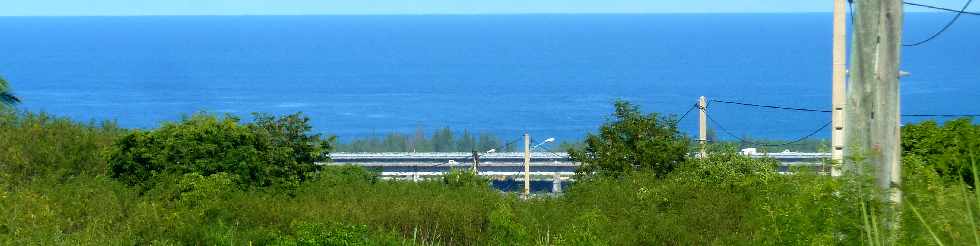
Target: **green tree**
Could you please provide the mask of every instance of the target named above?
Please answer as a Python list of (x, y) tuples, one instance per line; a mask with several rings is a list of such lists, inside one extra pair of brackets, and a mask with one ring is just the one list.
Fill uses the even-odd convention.
[(598, 135), (588, 134), (585, 140), (585, 149), (573, 149), (568, 152), (575, 161), (583, 164), (576, 171), (578, 175), (583, 176), (602, 175), (607, 176), (618, 176), (633, 171), (648, 171), (660, 176), (665, 175), (687, 159), (690, 140), (679, 132), (676, 119), (663, 117), (656, 113), (643, 115), (638, 107), (626, 101), (615, 101), (615, 120), (606, 123), (600, 127)]
[(907, 159), (912, 158), (920, 159), (925, 164), (935, 169), (935, 171), (950, 181), (957, 181), (961, 176), (969, 184), (973, 184), (972, 167), (976, 161), (976, 157), (980, 152), (980, 126), (973, 124), (973, 118), (961, 118), (954, 120), (948, 121), (941, 125), (932, 120), (914, 124), (908, 124), (902, 127), (902, 143), (903, 157)]
[(455, 151), (454, 140), (453, 133), (449, 127), (446, 127), (438, 131), (433, 134), (432, 138), (433, 152), (451, 152)]
[(464, 129), (463, 133), (459, 139), (457, 140), (456, 145), (455, 151), (460, 152), (467, 152), (475, 150), (476, 146), (476, 139), (468, 130)]
[(9, 85), (7, 81), (2, 77), (0, 77), (0, 105), (9, 106), (15, 105), (20, 102), (20, 99), (13, 94)]
[(384, 152), (405, 152), (410, 150), (408, 144), (407, 139), (404, 135), (397, 133), (391, 133), (387, 135), (384, 141)]
[[(485, 134), (480, 134), (479, 138), (478, 147), (477, 151), (483, 152), (491, 149), (495, 149), (500, 147), (499, 145), (501, 144), (498, 138), (494, 135), (483, 133)], [(504, 151), (499, 149), (496, 151)]]
[(127, 132), (111, 121), (101, 122), (80, 123), (65, 117), (53, 116), (45, 113), (17, 112), (13, 110), (0, 110), (0, 186), (5, 182), (17, 182), (56, 178), (60, 180), (89, 175), (93, 176), (105, 174), (107, 169), (106, 160), (102, 152)]
[(299, 114), (288, 115), (280, 118), (259, 114), (253, 123), (241, 124), (237, 118), (230, 116), (222, 118), (206, 114), (196, 114), (180, 122), (166, 123), (160, 128), (149, 131), (135, 131), (121, 138), (108, 150), (109, 175), (131, 185), (142, 185), (151, 183), (158, 175), (178, 175), (196, 173), (206, 177), (218, 173), (226, 173), (242, 185), (253, 186), (281, 185), (289, 188), (304, 180), (320, 167), (314, 162), (328, 161), (326, 155), (331, 149), (330, 140), (322, 140), (320, 134), (310, 134), (309, 119)]

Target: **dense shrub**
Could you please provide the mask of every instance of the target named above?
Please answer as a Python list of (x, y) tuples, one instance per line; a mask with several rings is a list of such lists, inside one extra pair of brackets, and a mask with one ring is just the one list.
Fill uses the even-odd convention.
[(963, 118), (949, 121), (941, 125), (933, 121), (927, 121), (915, 124), (908, 124), (902, 127), (902, 144), (903, 156), (912, 157), (926, 165), (932, 167), (949, 181), (957, 181), (962, 177), (967, 183), (972, 185), (974, 179), (969, 168), (976, 161), (975, 157), (980, 155), (980, 126), (973, 124), (973, 118)]
[[(737, 245), (859, 244), (867, 241), (863, 235), (861, 204), (876, 196), (842, 188), (845, 180), (803, 172), (792, 175), (775, 174), (770, 160), (717, 153), (708, 158), (688, 161), (663, 178), (647, 172), (635, 172), (616, 177), (597, 177), (577, 182), (562, 196), (521, 199), (466, 182), (457, 182), (451, 177), (420, 182), (379, 180), (371, 172), (355, 166), (329, 166), (308, 182), (301, 183), (292, 197), (272, 188), (238, 189), (233, 175), (222, 173), (205, 176), (193, 173), (176, 176), (159, 175), (169, 180), (140, 195), (136, 189), (106, 177), (81, 177), (16, 185), (0, 191), (0, 244), (22, 245), (35, 243), (60, 245), (131, 244), (226, 245), (363, 245), (424, 244), (469, 245), (477, 244), (604, 245), (716, 244)], [(927, 219), (924, 225), (906, 208), (899, 242), (914, 245), (931, 244), (928, 227), (946, 242), (972, 241), (971, 208), (978, 204), (966, 187), (951, 186), (931, 169), (918, 162), (917, 169), (908, 170), (903, 188), (911, 204)]]
[(756, 159), (732, 152), (712, 153), (705, 158), (691, 159), (688, 163), (677, 170), (677, 174), (672, 176), (679, 181), (702, 185), (751, 186), (756, 183), (741, 183), (744, 182), (760, 182), (764, 183), (770, 180), (777, 178), (776, 170), (779, 164), (777, 160), (768, 158)]
[(497, 204), (496, 208), (489, 213), (488, 219), (490, 238), (494, 245), (522, 245), (527, 244), (531, 241), (527, 231), (524, 225), (518, 223), (509, 203), (502, 202)]
[(489, 188), (490, 181), (480, 176), (475, 172), (471, 169), (452, 168), (449, 172), (442, 176), (443, 183), (451, 187), (478, 187)]
[(755, 159), (731, 153), (716, 153), (705, 159), (692, 159), (682, 164), (672, 173), (662, 177), (649, 173), (633, 173), (618, 177), (600, 177), (578, 182), (568, 190), (565, 196), (554, 202), (531, 203), (521, 208), (529, 211), (518, 216), (533, 216), (538, 218), (526, 222), (536, 226), (533, 235), (536, 239), (550, 233), (553, 242), (570, 243), (580, 241), (592, 241), (591, 245), (606, 243), (629, 245), (664, 245), (711, 244), (726, 245), (765, 244), (769, 245), (830, 244), (845, 242), (842, 235), (860, 235), (846, 229), (853, 224), (855, 216), (842, 216), (846, 212), (853, 211), (843, 198), (833, 194), (840, 189), (838, 183), (829, 177), (803, 172), (793, 175), (780, 175), (775, 172), (775, 161), (770, 159)]
[(320, 185), (341, 185), (359, 183), (366, 183), (371, 184), (376, 183), (379, 179), (379, 173), (360, 166), (351, 165), (330, 166), (325, 166), (321, 168), (314, 178), (315, 181)]
[(63, 117), (56, 117), (43, 113), (18, 112), (11, 110), (0, 109), (0, 183), (7, 182), (17, 183), (47, 178), (63, 179), (85, 175), (101, 175), (106, 173), (107, 167), (101, 152), (126, 132), (113, 122), (91, 123), (79, 123)]
[(423, 128), (418, 128), (414, 134), (396, 133), (390, 133), (383, 136), (374, 136), (351, 139), (335, 144), (337, 152), (454, 152), (487, 151), (491, 149), (495, 149), (500, 152), (509, 152), (518, 151), (518, 144), (500, 145), (504, 144), (497, 136), (489, 133), (473, 134), (468, 129), (463, 129), (461, 134), (455, 136), (452, 129), (446, 127), (433, 132), (430, 136), (426, 136)]
[(293, 225), (292, 237), (286, 239), (282, 239), (275, 244), (282, 245), (312, 246), (327, 245), (398, 245), (404, 240), (400, 240), (397, 236), (387, 233), (371, 232), (366, 225), (348, 225), (336, 223), (297, 223)]
[[(802, 170), (790, 175), (775, 173), (775, 160), (750, 158), (732, 153), (732, 146), (712, 146), (708, 158), (681, 161), (668, 173), (625, 171), (616, 175), (599, 175), (578, 181), (561, 196), (539, 196), (526, 200), (488, 188), (487, 181), (465, 170), (455, 170), (446, 176), (419, 182), (383, 180), (376, 173), (358, 166), (325, 166), (303, 176), (287, 194), (277, 186), (240, 189), (252, 177), (221, 166), (238, 157), (216, 149), (229, 149), (241, 154), (276, 149), (259, 155), (304, 162), (317, 161), (316, 146), (306, 144), (319, 141), (300, 126), (304, 120), (267, 118), (243, 125), (236, 120), (203, 115), (148, 132), (142, 131), (127, 136), (148, 143), (138, 152), (125, 152), (132, 157), (184, 162), (191, 159), (155, 155), (184, 153), (203, 159), (198, 165), (177, 166), (160, 162), (165, 168), (145, 176), (151, 186), (141, 189), (104, 175), (107, 169), (104, 157), (121, 153), (100, 154), (125, 132), (111, 125), (80, 124), (42, 114), (0, 114), (0, 214), (0, 245), (407, 245), (411, 244), (466, 245), (787, 245), (878, 244), (891, 236), (881, 235), (879, 225), (868, 223), (881, 215), (882, 207), (871, 183), (859, 177), (833, 178)], [(903, 246), (948, 243), (973, 244), (980, 241), (977, 224), (980, 195), (944, 167), (937, 168), (937, 158), (973, 160), (969, 144), (975, 126), (963, 122), (924, 128), (945, 133), (947, 139), (934, 139), (919, 128), (905, 135), (917, 142), (906, 146), (902, 189), (905, 196), (896, 241)], [(961, 163), (955, 173), (968, 172), (972, 178), (974, 165)], [(212, 141), (229, 141), (234, 145), (221, 145)], [(253, 156), (242, 160), (271, 160)]]
[(618, 176), (636, 170), (653, 173), (659, 176), (664, 176), (685, 160), (688, 155), (690, 139), (680, 133), (677, 127), (677, 120), (661, 116), (655, 113), (645, 115), (640, 112), (638, 107), (624, 101), (616, 101), (615, 106), (615, 111), (613, 115), (616, 119), (601, 126), (598, 135), (588, 134), (585, 140), (585, 149), (573, 149), (569, 151), (570, 156), (577, 162), (583, 163), (576, 172), (582, 177), (596, 175)]
[(147, 184), (155, 175), (196, 173), (207, 176), (218, 173), (228, 173), (237, 182), (242, 185), (263, 187), (272, 185), (293, 186), (309, 178), (310, 174), (318, 169), (317, 161), (325, 161), (330, 145), (317, 134), (310, 134), (309, 118), (296, 114), (278, 118), (257, 114), (254, 122), (243, 124), (235, 117), (227, 116), (222, 118), (207, 114), (196, 114), (179, 122), (166, 123), (158, 129), (147, 131), (135, 131), (123, 137), (113, 145), (108, 155), (111, 176), (131, 185)]
[(0, 245), (97, 245), (109, 242), (133, 242), (135, 228), (129, 226), (138, 220), (133, 217), (133, 212), (141, 210), (138, 197), (125, 186), (108, 178), (81, 176), (60, 180), (38, 180), (0, 190), (0, 241)]

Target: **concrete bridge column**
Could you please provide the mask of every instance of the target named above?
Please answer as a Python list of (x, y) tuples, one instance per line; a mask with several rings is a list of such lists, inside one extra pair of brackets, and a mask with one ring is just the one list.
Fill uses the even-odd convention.
[(553, 182), (552, 193), (560, 193), (562, 192), (561, 183), (561, 177), (558, 172), (555, 172), (553, 178)]

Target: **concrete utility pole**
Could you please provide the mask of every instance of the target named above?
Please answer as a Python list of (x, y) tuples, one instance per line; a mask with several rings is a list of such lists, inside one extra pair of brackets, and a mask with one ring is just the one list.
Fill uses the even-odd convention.
[(836, 177), (841, 175), (840, 165), (843, 165), (843, 151), (845, 146), (844, 129), (844, 121), (845, 114), (844, 110), (846, 103), (845, 99), (846, 61), (846, 10), (847, 0), (835, 0), (834, 4), (833, 25), (833, 44), (832, 107), (832, 159), (833, 163), (831, 171), (831, 175)]
[(528, 199), (530, 190), (530, 138), (529, 134), (525, 133), (524, 136), (524, 184), (523, 195), (524, 199)]
[(700, 96), (698, 101), (699, 115), (699, 136), (698, 140), (700, 149), (699, 154), (699, 158), (706, 158), (707, 129), (706, 99), (704, 96)]
[(856, 10), (852, 62), (847, 90), (845, 134), (847, 146), (845, 153), (847, 171), (862, 173), (866, 170), (860, 166), (865, 163), (872, 165), (878, 187), (885, 192), (885, 198), (897, 207), (901, 200), (900, 184), (901, 180), (899, 68), (903, 22), (903, 4), (901, 0), (856, 0)]

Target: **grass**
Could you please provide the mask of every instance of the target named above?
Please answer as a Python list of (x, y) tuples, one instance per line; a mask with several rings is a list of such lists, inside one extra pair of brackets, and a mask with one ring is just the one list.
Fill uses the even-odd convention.
[[(100, 244), (108, 242), (122, 244), (150, 244), (161, 243), (218, 245), (271, 244), (287, 242), (325, 242), (335, 239), (368, 244), (412, 244), (435, 245), (485, 244), (735, 244), (859, 244), (882, 245), (888, 235), (880, 228), (881, 210), (873, 201), (832, 193), (846, 190), (839, 181), (815, 174), (781, 175), (762, 172), (729, 170), (725, 167), (704, 167), (693, 163), (666, 179), (644, 174), (635, 174), (617, 179), (597, 179), (577, 184), (560, 197), (545, 197), (523, 201), (513, 194), (504, 194), (481, 185), (456, 179), (434, 180), (419, 183), (365, 179), (361, 176), (325, 176), (299, 186), (296, 191), (286, 192), (272, 188), (241, 190), (219, 176), (182, 178), (174, 187), (158, 187), (144, 193), (106, 177), (78, 177), (65, 180), (47, 179), (18, 184), (4, 184), (0, 198), (0, 244)], [(977, 241), (975, 221), (971, 206), (976, 204), (976, 195), (966, 196), (968, 187), (944, 185), (933, 187), (921, 186), (907, 191), (907, 216), (899, 241), (904, 244)]]

